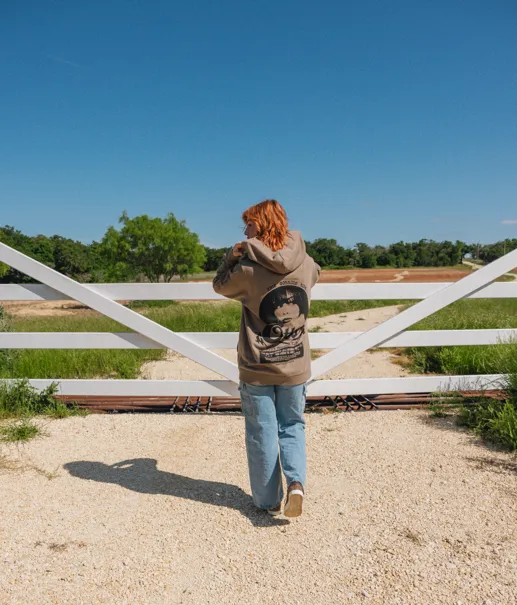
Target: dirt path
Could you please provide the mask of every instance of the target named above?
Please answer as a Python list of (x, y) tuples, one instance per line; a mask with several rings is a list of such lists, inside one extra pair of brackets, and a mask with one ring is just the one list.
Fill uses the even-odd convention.
[[(325, 379), (385, 377), (401, 377), (411, 375), (406, 369), (392, 362), (397, 358), (388, 351), (366, 352), (342, 364), (321, 378)], [(324, 332), (331, 332), (366, 331), (398, 313), (402, 306), (392, 306), (352, 312), (308, 320), (309, 329), (319, 329)], [(146, 379), (192, 380), (212, 380), (220, 378), (218, 374), (172, 351), (168, 351), (166, 358), (160, 361), (149, 362), (143, 365), (141, 371), (141, 378)], [(236, 363), (238, 355), (234, 349), (228, 350), (220, 349), (214, 352)]]
[(429, 420), (425, 412), (307, 415), (309, 478), (304, 516), (297, 520), (274, 520), (255, 509), (250, 501), (241, 416), (121, 415), (72, 418), (46, 424), (48, 435), (23, 447), (1, 450), (27, 470), (0, 470), (0, 604), (5, 605), (176, 605), (351, 604), (504, 605), (517, 602), (517, 461), (509, 455), (490, 451), (446, 421)]
[[(479, 265), (475, 263), (473, 263), (469, 261), (463, 260), (462, 263), (473, 268), (475, 270), (477, 270), (483, 267), (483, 265)], [(514, 280), (517, 280), (517, 274), (513, 272), (508, 272), (510, 273), (506, 273), (502, 274), (511, 278)]]
[[(369, 378), (384, 377), (402, 377), (412, 375), (409, 371), (400, 365), (393, 363), (398, 359), (390, 351), (384, 350), (367, 351), (342, 364), (330, 372), (322, 376), (322, 379)], [(360, 332), (368, 330), (399, 313), (403, 306), (395, 305), (358, 311), (318, 318), (308, 319), (309, 329), (313, 330), (318, 328), (324, 332)]]
[[(386, 280), (386, 282), (399, 282), (404, 280), (407, 275), (409, 275), (409, 271), (406, 270), (395, 274), (394, 278), (390, 280)], [(383, 280), (376, 279), (374, 283), (381, 283)]]

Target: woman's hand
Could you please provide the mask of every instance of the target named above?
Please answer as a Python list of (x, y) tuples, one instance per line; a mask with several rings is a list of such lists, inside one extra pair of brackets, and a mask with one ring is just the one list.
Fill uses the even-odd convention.
[(238, 242), (240, 243), (235, 244), (233, 248), (233, 255), (236, 257), (242, 256), (244, 253), (244, 248), (242, 242)]

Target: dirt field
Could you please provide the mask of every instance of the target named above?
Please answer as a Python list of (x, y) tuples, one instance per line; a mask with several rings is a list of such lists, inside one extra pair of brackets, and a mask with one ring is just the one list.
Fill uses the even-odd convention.
[(321, 283), (372, 283), (395, 282), (415, 283), (430, 282), (451, 282), (456, 281), (470, 274), (471, 271), (467, 269), (443, 268), (392, 269), (394, 268), (384, 269), (377, 268), (371, 269), (334, 270), (323, 271), (320, 280)]
[[(464, 270), (452, 268), (422, 268), (420, 269), (372, 269), (323, 271), (320, 281), (322, 283), (372, 283), (395, 282), (415, 283), (430, 282), (449, 282), (456, 281), (469, 274), (471, 270)], [(6, 311), (16, 316), (30, 317), (67, 316), (88, 313), (96, 313), (75, 301), (68, 300), (64, 301), (6, 301), (2, 303)]]

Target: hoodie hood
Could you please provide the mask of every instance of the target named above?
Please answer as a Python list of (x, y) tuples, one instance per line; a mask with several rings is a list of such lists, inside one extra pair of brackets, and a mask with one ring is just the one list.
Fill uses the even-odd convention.
[(275, 273), (284, 275), (292, 272), (298, 268), (304, 261), (306, 253), (305, 243), (299, 231), (289, 231), (285, 247), (275, 252), (270, 249), (262, 242), (256, 238), (252, 238), (243, 242), (243, 247), (250, 259), (258, 264)]

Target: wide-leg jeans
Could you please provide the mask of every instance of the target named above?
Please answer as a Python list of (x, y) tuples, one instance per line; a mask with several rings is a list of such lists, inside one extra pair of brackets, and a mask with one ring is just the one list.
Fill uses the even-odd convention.
[(256, 506), (266, 509), (275, 507), (281, 503), (284, 497), (282, 477), (282, 470), (288, 486), (295, 481), (305, 486), (306, 476), (306, 449), (304, 412), (306, 397), (306, 384), (292, 386), (276, 385), (253, 385), (241, 382), (240, 387), (242, 410), (245, 417), (245, 438), (250, 480), (253, 499)]

